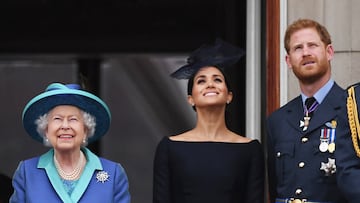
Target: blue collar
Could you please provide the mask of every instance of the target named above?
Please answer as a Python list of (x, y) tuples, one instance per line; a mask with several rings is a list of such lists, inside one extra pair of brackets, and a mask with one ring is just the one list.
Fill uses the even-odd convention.
[(85, 155), (87, 162), (79, 180), (70, 197), (64, 187), (60, 177), (55, 166), (53, 159), (54, 153), (54, 149), (51, 149), (46, 153), (40, 156), (39, 161), (37, 167), (40, 168), (44, 168), (48, 177), (50, 181), (57, 193), (64, 202), (78, 202), (85, 191), (87, 187), (90, 182), (95, 170), (103, 170), (101, 162), (98, 156), (94, 154), (88, 149), (84, 147), (81, 149)]
[[(316, 92), (313, 96), (320, 105), (328, 93), (331, 89), (334, 84), (334, 80), (332, 79), (330, 79), (327, 83)], [(302, 102), (305, 103), (305, 101), (308, 97), (302, 93), (301, 92)]]

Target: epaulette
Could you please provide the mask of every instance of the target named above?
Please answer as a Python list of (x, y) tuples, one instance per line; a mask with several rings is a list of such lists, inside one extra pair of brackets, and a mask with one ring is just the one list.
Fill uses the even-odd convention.
[(360, 82), (353, 84), (348, 86), (346, 89), (347, 90), (352, 87), (356, 87), (360, 85)]
[(360, 126), (358, 114), (357, 104), (355, 92), (355, 87), (357, 87), (360, 83), (357, 83), (352, 85), (347, 88), (348, 95), (347, 100), (347, 105), (348, 119), (353, 145), (355, 151), (357, 156), (360, 157), (360, 148), (359, 144), (360, 138)]

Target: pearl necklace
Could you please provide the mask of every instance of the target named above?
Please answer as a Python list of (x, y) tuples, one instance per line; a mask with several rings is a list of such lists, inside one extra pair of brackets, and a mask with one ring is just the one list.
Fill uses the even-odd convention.
[(82, 152), (80, 152), (80, 157), (77, 165), (74, 169), (73, 171), (69, 172), (64, 171), (61, 167), (61, 166), (56, 158), (55, 154), (54, 156), (54, 160), (55, 166), (58, 172), (62, 179), (69, 180), (75, 180), (79, 179), (81, 173), (84, 165), (85, 165), (86, 160)]

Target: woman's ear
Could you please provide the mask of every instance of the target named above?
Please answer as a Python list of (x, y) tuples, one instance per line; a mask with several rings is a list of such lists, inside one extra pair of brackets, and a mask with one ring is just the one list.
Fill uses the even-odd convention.
[(195, 104), (193, 100), (192, 95), (188, 95), (188, 102), (191, 106), (195, 106)]
[(227, 102), (225, 103), (230, 104), (233, 98), (233, 93), (231, 92), (228, 93)]

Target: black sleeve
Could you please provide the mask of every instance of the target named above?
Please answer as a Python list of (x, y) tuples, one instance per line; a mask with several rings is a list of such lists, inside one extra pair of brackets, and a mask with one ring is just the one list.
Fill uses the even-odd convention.
[(251, 165), (250, 165), (248, 181), (247, 194), (247, 198), (246, 202), (249, 203), (263, 203), (265, 198), (264, 197), (265, 193), (264, 192), (265, 166), (264, 159), (264, 155), (262, 147), (262, 146), (257, 140), (253, 143), (255, 147), (253, 148)]
[(270, 122), (271, 122), (268, 118), (267, 123), (267, 135), (266, 139), (267, 145), (267, 151), (266, 155), (267, 163), (267, 171), (269, 196), (270, 200), (271, 203), (275, 202), (276, 196), (276, 187), (277, 183), (276, 178), (275, 159), (275, 149), (274, 151), (275, 146), (274, 146), (271, 134), (270, 126), (271, 128)]
[(167, 137), (164, 137), (160, 142), (157, 147), (155, 154), (154, 162), (153, 175), (153, 203), (171, 203), (170, 199), (170, 174), (169, 170), (168, 151), (168, 147), (169, 141)]

